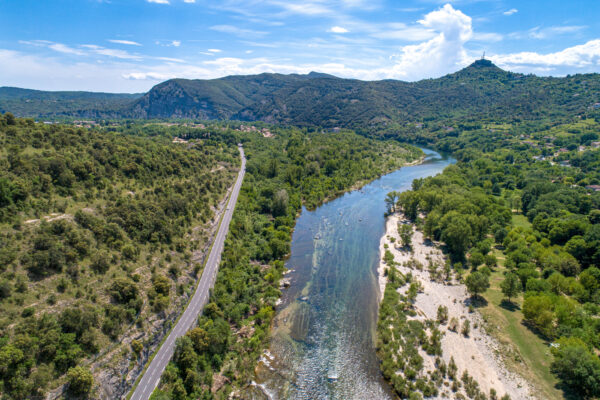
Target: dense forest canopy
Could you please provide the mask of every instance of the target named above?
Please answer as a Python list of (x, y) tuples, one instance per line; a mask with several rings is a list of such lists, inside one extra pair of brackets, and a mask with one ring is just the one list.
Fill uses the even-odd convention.
[(239, 158), (234, 145), (210, 139), (184, 145), (171, 143), (171, 138), (155, 136), (143, 138), (121, 133), (54, 125), (37, 124), (30, 120), (15, 119), (10, 113), (0, 117), (0, 261), (0, 332), (0, 390), (5, 398), (35, 398), (66, 379), (64, 374), (79, 364), (87, 365), (93, 359), (107, 354), (124, 339), (152, 329), (146, 322), (166, 319), (181, 303), (181, 295), (193, 288), (198, 270), (190, 262), (195, 253), (207, 245), (211, 220), (228, 187), (232, 184)]

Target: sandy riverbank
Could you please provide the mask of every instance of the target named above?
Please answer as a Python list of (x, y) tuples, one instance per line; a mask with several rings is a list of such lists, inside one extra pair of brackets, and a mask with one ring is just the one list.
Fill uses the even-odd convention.
[[(443, 358), (447, 364), (452, 356), (458, 368), (458, 377), (466, 370), (478, 382), (482, 391), (488, 395), (493, 387), (500, 397), (506, 393), (513, 399), (535, 399), (529, 384), (519, 376), (506, 370), (499, 354), (500, 345), (481, 329), (483, 322), (478, 312), (469, 313), (468, 304), (469, 297), (464, 286), (453, 280), (445, 283), (431, 280), (427, 266), (430, 260), (442, 266), (445, 262), (444, 255), (437, 244), (424, 240), (422, 232), (413, 230), (412, 249), (408, 251), (401, 249), (399, 244), (400, 240), (397, 229), (398, 223), (408, 223), (401, 214), (396, 213), (386, 218), (386, 232), (380, 242), (380, 263), (378, 269), (378, 275), (380, 291), (380, 301), (385, 289), (386, 279), (384, 272), (387, 267), (383, 261), (386, 244), (394, 256), (399, 271), (404, 274), (410, 272), (422, 283), (423, 291), (418, 294), (414, 305), (417, 312), (417, 319), (436, 319), (438, 306), (442, 305), (448, 307), (448, 319), (457, 318), (462, 326), (465, 320), (470, 320), (471, 332), (467, 338), (460, 333), (448, 330), (448, 325), (441, 325), (440, 329), (443, 333), (442, 344)], [(412, 259), (417, 260), (425, 267), (421, 270), (408, 268), (402, 265)], [(423, 354), (425, 368), (434, 369), (434, 357)], [(445, 398), (442, 393), (449, 392), (450, 398), (454, 397), (447, 388), (441, 388), (439, 398)], [(407, 290), (406, 286), (400, 290)]]

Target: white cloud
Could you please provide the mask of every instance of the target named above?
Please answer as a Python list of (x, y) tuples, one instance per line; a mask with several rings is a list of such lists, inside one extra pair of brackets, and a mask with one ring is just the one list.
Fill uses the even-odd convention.
[(177, 40), (173, 40), (172, 42), (171, 40), (170, 46), (177, 47), (179, 47), (181, 45), (181, 41)]
[(241, 37), (247, 37), (251, 36), (256, 37), (263, 36), (267, 34), (267, 32), (248, 29), (241, 28), (233, 25), (213, 25), (209, 29), (219, 32), (231, 34)]
[(408, 41), (421, 41), (430, 39), (436, 35), (434, 31), (430, 29), (418, 26), (407, 27), (403, 24), (395, 24), (395, 28), (387, 30), (383, 30), (372, 34), (369, 36), (379, 39), (389, 40)]
[(341, 34), (350, 32), (349, 31), (349, 30), (343, 27), (338, 26), (334, 26), (329, 29), (329, 32)]
[(465, 43), (472, 38), (473, 34), (471, 18), (460, 11), (453, 8), (449, 3), (440, 8), (425, 15), (426, 16), (418, 22), (424, 27), (437, 32), (436, 36), (425, 42), (415, 45), (409, 45), (402, 48), (396, 64), (393, 68), (394, 74), (404, 79), (415, 79), (440, 76), (467, 64), (469, 60), (464, 47)]
[(162, 4), (170, 4), (169, 0), (147, 0), (147, 2), (151, 3)]
[(181, 63), (185, 63), (185, 60), (180, 59), (176, 58), (166, 57), (155, 57), (155, 59), (170, 62)]
[(530, 38), (539, 39), (547, 39), (559, 35), (567, 34), (571, 34), (579, 32), (586, 28), (586, 26), (573, 25), (569, 26), (554, 26), (546, 28), (542, 28), (538, 27), (532, 28), (528, 33)]
[(211, 49), (206, 50), (211, 53), (219, 53), (223, 51), (220, 49), (211, 48)]
[(195, 0), (184, 0), (185, 3), (195, 3)]
[(120, 59), (133, 60), (141, 60), (143, 57), (137, 54), (132, 54), (124, 50), (116, 49), (105, 48), (101, 46), (90, 44), (86, 45), (81, 45), (82, 49), (83, 48), (89, 49), (93, 54), (106, 56)]
[(112, 43), (119, 44), (137, 46), (143, 46), (139, 43), (134, 41), (126, 40), (112, 39), (107, 40)]
[(485, 42), (498, 42), (503, 40), (503, 35), (497, 33), (489, 32), (474, 32), (472, 38), (474, 41)]
[(61, 53), (76, 55), (80, 56), (85, 55), (85, 52), (81, 51), (60, 43), (53, 43), (48, 45), (48, 48)]
[(500, 66), (510, 68), (517, 66), (526, 66), (531, 65), (547, 67), (571, 67), (582, 68), (594, 66), (600, 66), (600, 39), (596, 39), (587, 42), (581, 45), (573, 46), (557, 52), (542, 54), (535, 52), (522, 52), (489, 57)]
[(514, 14), (518, 12), (519, 11), (515, 8), (513, 8), (504, 12), (503, 13), (504, 15), (509, 16)]

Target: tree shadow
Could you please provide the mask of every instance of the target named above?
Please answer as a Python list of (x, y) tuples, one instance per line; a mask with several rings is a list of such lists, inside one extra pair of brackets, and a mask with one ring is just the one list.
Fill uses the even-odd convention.
[(423, 242), (424, 245), (428, 247), (434, 247), (435, 245), (435, 243), (429, 238), (425, 238)]
[(488, 306), (488, 302), (484, 297), (477, 295), (476, 296), (472, 296), (465, 300), (465, 304), (468, 306), (472, 306), (475, 308), (480, 308)]
[(511, 312), (513, 312), (521, 309), (519, 305), (511, 301), (509, 301), (506, 299), (502, 299), (499, 306)]

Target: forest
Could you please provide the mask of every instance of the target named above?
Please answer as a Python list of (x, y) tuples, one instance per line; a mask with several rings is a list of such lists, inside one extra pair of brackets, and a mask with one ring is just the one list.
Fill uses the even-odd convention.
[(141, 138), (121, 133), (36, 123), (28, 119), (18, 119), (7, 113), (0, 117), (0, 329), (0, 393), (7, 399), (39, 398), (62, 383), (70, 382), (69, 389), (72, 394), (88, 393), (92, 384), (91, 369), (109, 363), (128, 363), (150, 344), (131, 339), (142, 334), (155, 334), (154, 322), (169, 320), (192, 287), (199, 271), (192, 262), (207, 244), (216, 207), (233, 181), (239, 158), (236, 147), (213, 140), (204, 140), (190, 146), (174, 144), (166, 137)]
[[(566, 397), (593, 398), (600, 396), (600, 360), (597, 355), (600, 348), (600, 269), (600, 195), (599, 144), (600, 118), (596, 111), (582, 116), (546, 121), (531, 121), (500, 124), (490, 121), (461, 121), (446, 129), (426, 129), (414, 136), (416, 140), (453, 153), (458, 162), (437, 176), (413, 181), (412, 190), (398, 194), (397, 207), (421, 229), (426, 236), (444, 244), (454, 273), (466, 284), (467, 289), (484, 314), (490, 310), (489, 302), (496, 295), (489, 282), (495, 281), (503, 299), (500, 304), (508, 314), (519, 313), (522, 323), (540, 343), (545, 343), (551, 354), (549, 370), (558, 380), (557, 386)], [(524, 360), (539, 369), (542, 359)], [(390, 312), (384, 304), (380, 318), (384, 318)], [(380, 335), (386, 335), (386, 327), (380, 327)]]

